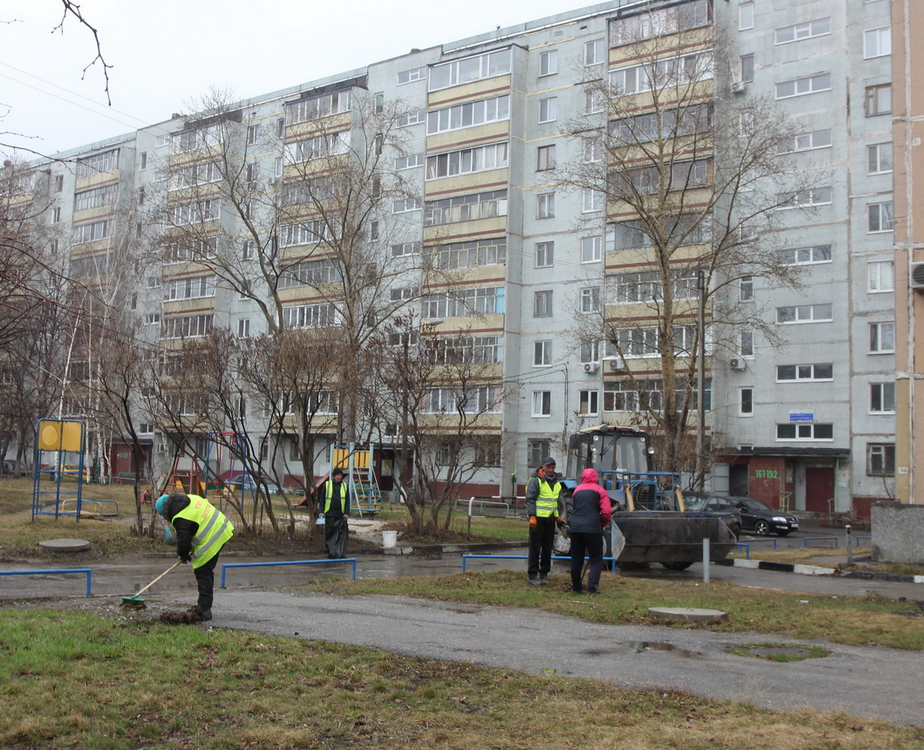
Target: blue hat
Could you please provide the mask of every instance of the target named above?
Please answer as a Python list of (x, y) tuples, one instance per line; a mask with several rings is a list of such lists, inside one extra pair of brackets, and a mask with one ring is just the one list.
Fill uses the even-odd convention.
[(155, 510), (159, 515), (164, 516), (167, 506), (169, 499), (169, 494), (164, 494), (158, 498), (155, 504)]

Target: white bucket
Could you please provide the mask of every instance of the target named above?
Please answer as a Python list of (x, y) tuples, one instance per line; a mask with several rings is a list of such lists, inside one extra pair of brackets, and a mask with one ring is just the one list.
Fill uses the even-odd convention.
[(382, 532), (383, 544), (383, 548), (387, 549), (391, 549), (396, 547), (397, 537), (397, 531), (393, 530), (385, 530)]

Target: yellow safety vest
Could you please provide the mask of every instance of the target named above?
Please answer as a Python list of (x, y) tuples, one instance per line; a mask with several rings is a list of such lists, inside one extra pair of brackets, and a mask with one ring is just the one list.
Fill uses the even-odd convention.
[[(326, 491), (325, 503), (322, 512), (326, 514), (330, 509), (331, 504), (333, 497), (333, 485), (336, 483), (332, 480), (325, 481)], [(341, 513), (346, 513), (346, 503), (348, 488), (345, 477), (340, 483), (341, 489), (340, 501), (341, 507)]]
[(553, 487), (547, 480), (537, 476), (539, 484), (539, 492), (536, 502), (536, 513), (537, 517), (558, 517), (558, 500), (561, 489), (561, 483), (556, 481)]
[(198, 524), (198, 530), (192, 541), (192, 549), (191, 553), (194, 569), (202, 566), (216, 555), (222, 547), (233, 535), (234, 527), (228, 518), (205, 498), (195, 495), (188, 495), (190, 503), (172, 518), (182, 518)]

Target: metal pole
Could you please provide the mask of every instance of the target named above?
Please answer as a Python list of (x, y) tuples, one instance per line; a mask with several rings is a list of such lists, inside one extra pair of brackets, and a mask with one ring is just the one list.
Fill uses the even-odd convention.
[(846, 538), (847, 560), (848, 565), (853, 565), (852, 554), (852, 548), (851, 525), (847, 524), (845, 528), (846, 530)]
[(707, 537), (703, 539), (703, 583), (710, 583), (710, 539)]
[(706, 279), (704, 271), (700, 270), (698, 274), (699, 297), (698, 306), (698, 325), (699, 337), (697, 397), (698, 401), (697, 416), (698, 414), (696, 441), (696, 481), (700, 490), (704, 490), (705, 461), (704, 456), (705, 430), (705, 377), (706, 373), (705, 356), (705, 314), (706, 292)]

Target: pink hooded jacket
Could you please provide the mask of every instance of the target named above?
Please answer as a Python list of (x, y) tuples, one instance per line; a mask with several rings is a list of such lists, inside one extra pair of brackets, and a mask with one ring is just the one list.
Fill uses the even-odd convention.
[(570, 532), (599, 533), (610, 522), (612, 514), (611, 503), (609, 497), (606, 492), (598, 482), (598, 476), (594, 468), (587, 468), (582, 473), (582, 481), (573, 492), (572, 499), (572, 508), (569, 520)]

